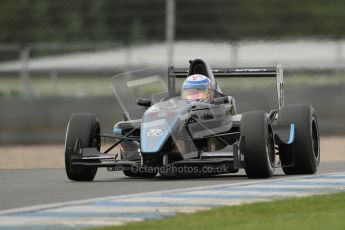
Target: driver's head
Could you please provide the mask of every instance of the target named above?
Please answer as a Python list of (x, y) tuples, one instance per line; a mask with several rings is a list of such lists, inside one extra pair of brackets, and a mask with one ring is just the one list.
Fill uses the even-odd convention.
[(203, 75), (197, 74), (195, 74), (190, 76), (184, 81), (181, 92), (182, 99), (184, 99), (190, 101), (199, 101), (208, 102), (212, 100), (213, 98), (213, 88), (210, 79)]

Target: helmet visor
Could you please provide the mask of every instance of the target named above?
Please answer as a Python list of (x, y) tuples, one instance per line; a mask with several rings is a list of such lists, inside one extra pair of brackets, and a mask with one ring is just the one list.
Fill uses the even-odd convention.
[(182, 98), (188, 100), (207, 100), (209, 97), (209, 92), (207, 90), (195, 89), (183, 89), (182, 92)]

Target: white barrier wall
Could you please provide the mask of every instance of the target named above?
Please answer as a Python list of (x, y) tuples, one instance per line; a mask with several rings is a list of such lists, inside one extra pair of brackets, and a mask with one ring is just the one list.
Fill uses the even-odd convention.
[[(175, 43), (173, 47), (173, 62), (175, 66), (186, 66), (189, 59), (202, 58), (209, 62), (213, 66), (265, 66), (269, 65), (282, 64), (287, 68), (299, 69), (302, 68), (317, 70), (327, 68), (345, 69), (345, 40), (309, 40), (277, 41), (258, 41), (227, 42), (187, 41), (180, 41)], [(32, 59), (28, 60), (28, 71), (56, 71), (81, 70), (85, 71), (100, 70), (118, 70), (146, 66), (167, 65), (168, 50), (165, 43), (157, 43), (134, 46), (116, 48), (103, 51), (64, 55)], [(0, 63), (0, 74), (3, 72), (20, 71), (25, 65), (19, 61)], [(34, 50), (36, 46), (30, 46)]]

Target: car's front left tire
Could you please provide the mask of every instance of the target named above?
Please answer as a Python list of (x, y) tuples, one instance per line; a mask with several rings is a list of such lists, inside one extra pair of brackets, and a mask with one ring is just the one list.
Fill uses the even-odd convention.
[(265, 178), (273, 176), (275, 167), (275, 154), (273, 132), (269, 118), (265, 111), (253, 111), (251, 112), (247, 112), (242, 115), (240, 129), (241, 134), (241, 138), (240, 149), (242, 154), (244, 154), (245, 168), (246, 175), (250, 178)]

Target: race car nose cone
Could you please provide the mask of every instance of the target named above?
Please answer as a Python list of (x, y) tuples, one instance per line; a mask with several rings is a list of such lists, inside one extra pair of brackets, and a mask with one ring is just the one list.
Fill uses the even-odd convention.
[(145, 123), (142, 125), (141, 134), (141, 152), (146, 153), (155, 153), (160, 151), (165, 142), (168, 138), (170, 133), (170, 129), (168, 124), (165, 119), (159, 119), (157, 120)]

